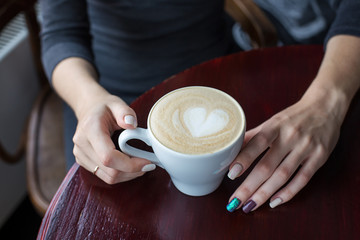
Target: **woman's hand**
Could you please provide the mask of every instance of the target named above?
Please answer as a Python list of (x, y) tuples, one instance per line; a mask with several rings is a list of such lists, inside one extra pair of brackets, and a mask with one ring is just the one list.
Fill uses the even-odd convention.
[[(231, 166), (229, 176), (232, 180), (246, 171), (257, 157), (266, 150), (266, 152), (245, 180), (238, 188), (230, 198), (230, 205), (227, 209), (231, 211), (242, 206), (243, 211), (247, 213), (259, 207), (271, 197), (270, 206), (273, 207), (286, 202), (293, 198), (309, 181), (315, 173), (326, 161), (334, 148), (339, 136), (340, 128), (342, 120), (333, 110), (330, 99), (323, 101), (321, 96), (307, 96), (295, 104), (277, 114), (256, 128), (247, 132), (245, 136), (245, 146), (240, 153)], [(295, 172), (294, 178), (284, 187), (283, 187)]]
[(74, 144), (73, 152), (77, 163), (92, 173), (96, 169), (96, 175), (108, 184), (112, 184), (130, 180), (143, 175), (147, 171), (155, 170), (155, 165), (147, 160), (139, 158), (133, 158), (126, 155), (115, 149), (115, 146), (111, 139), (111, 135), (117, 130), (122, 129), (134, 129), (137, 125), (136, 114), (129, 106), (118, 97), (107, 94), (95, 97), (90, 104), (86, 104), (87, 107), (78, 116), (78, 123), (76, 132), (73, 138)]
[[(346, 35), (336, 35), (329, 40), (326, 47), (326, 52), (317, 76), (300, 101), (277, 114), (256, 128), (247, 132), (245, 136), (244, 147), (230, 167), (228, 176), (233, 179), (242, 174), (262, 152), (267, 151), (251, 172), (230, 198), (227, 208), (230, 212), (240, 207), (247, 213), (256, 209), (270, 198), (270, 206), (275, 207), (290, 200), (304, 187), (319, 168), (326, 162), (338, 139), (341, 125), (351, 101), (360, 86), (360, 38)], [(291, 182), (284, 186), (292, 176)]]
[(75, 113), (78, 120), (76, 132), (73, 138), (74, 143), (74, 147), (73, 151), (77, 162), (87, 170), (94, 173), (100, 178), (107, 183), (112, 184), (132, 179), (142, 175), (147, 171), (151, 171), (155, 168), (154, 164), (147, 160), (139, 158), (132, 158), (115, 149), (115, 146), (110, 137), (115, 131), (120, 129), (135, 128), (137, 124), (136, 115), (134, 111), (123, 101), (119, 98), (108, 93), (97, 81), (97, 75), (93, 66), (85, 60), (80, 58), (72, 57), (60, 62), (56, 67), (53, 73), (53, 78), (52, 82), (55, 89), (62, 98), (68, 103)]

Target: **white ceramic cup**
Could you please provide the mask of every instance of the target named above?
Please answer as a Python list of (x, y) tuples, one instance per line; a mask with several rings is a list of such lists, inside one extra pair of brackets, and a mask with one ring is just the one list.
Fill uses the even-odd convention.
[[(223, 148), (215, 152), (202, 154), (186, 154), (175, 151), (165, 146), (157, 140), (150, 128), (144, 129), (145, 128), (128, 129), (123, 131), (120, 135), (118, 141), (121, 151), (129, 155), (147, 159), (166, 170), (170, 176), (172, 181), (178, 190), (185, 194), (192, 196), (202, 196), (210, 193), (217, 189), (221, 183), (226, 172), (229, 166), (238, 154), (241, 148), (243, 142), (246, 126), (245, 115), (240, 105), (234, 100), (240, 113), (241, 119), (241, 126), (236, 138)], [(134, 148), (126, 143), (132, 139), (137, 139), (142, 141), (153, 148), (154, 153)], [(147, 126), (150, 127), (150, 117), (153, 110), (157, 103), (173, 92), (170, 92), (158, 100), (152, 108), (148, 116), (147, 122)]]

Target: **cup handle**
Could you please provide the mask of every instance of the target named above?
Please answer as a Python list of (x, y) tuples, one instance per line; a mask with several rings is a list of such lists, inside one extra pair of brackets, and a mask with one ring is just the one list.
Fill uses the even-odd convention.
[(120, 135), (118, 139), (118, 143), (121, 150), (123, 152), (131, 156), (135, 157), (144, 158), (149, 160), (155, 164), (163, 168), (163, 167), (159, 160), (154, 153), (138, 149), (127, 144), (127, 140), (128, 141), (132, 139), (137, 139), (142, 141), (148, 145), (148, 146), (152, 146), (151, 145), (150, 139), (148, 135), (148, 130), (143, 128), (138, 128), (134, 129), (127, 129), (123, 131)]

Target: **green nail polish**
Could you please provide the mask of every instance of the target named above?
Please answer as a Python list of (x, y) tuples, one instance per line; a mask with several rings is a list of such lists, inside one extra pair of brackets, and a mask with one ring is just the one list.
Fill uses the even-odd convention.
[(229, 212), (232, 212), (236, 210), (241, 203), (241, 202), (238, 198), (234, 198), (228, 203), (227, 207), (226, 207)]

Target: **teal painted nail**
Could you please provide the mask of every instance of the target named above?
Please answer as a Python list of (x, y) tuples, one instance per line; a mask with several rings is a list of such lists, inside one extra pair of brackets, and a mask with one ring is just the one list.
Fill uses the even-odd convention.
[(227, 207), (226, 207), (229, 212), (232, 212), (236, 210), (237, 208), (241, 203), (241, 202), (238, 198), (234, 198), (228, 203)]

